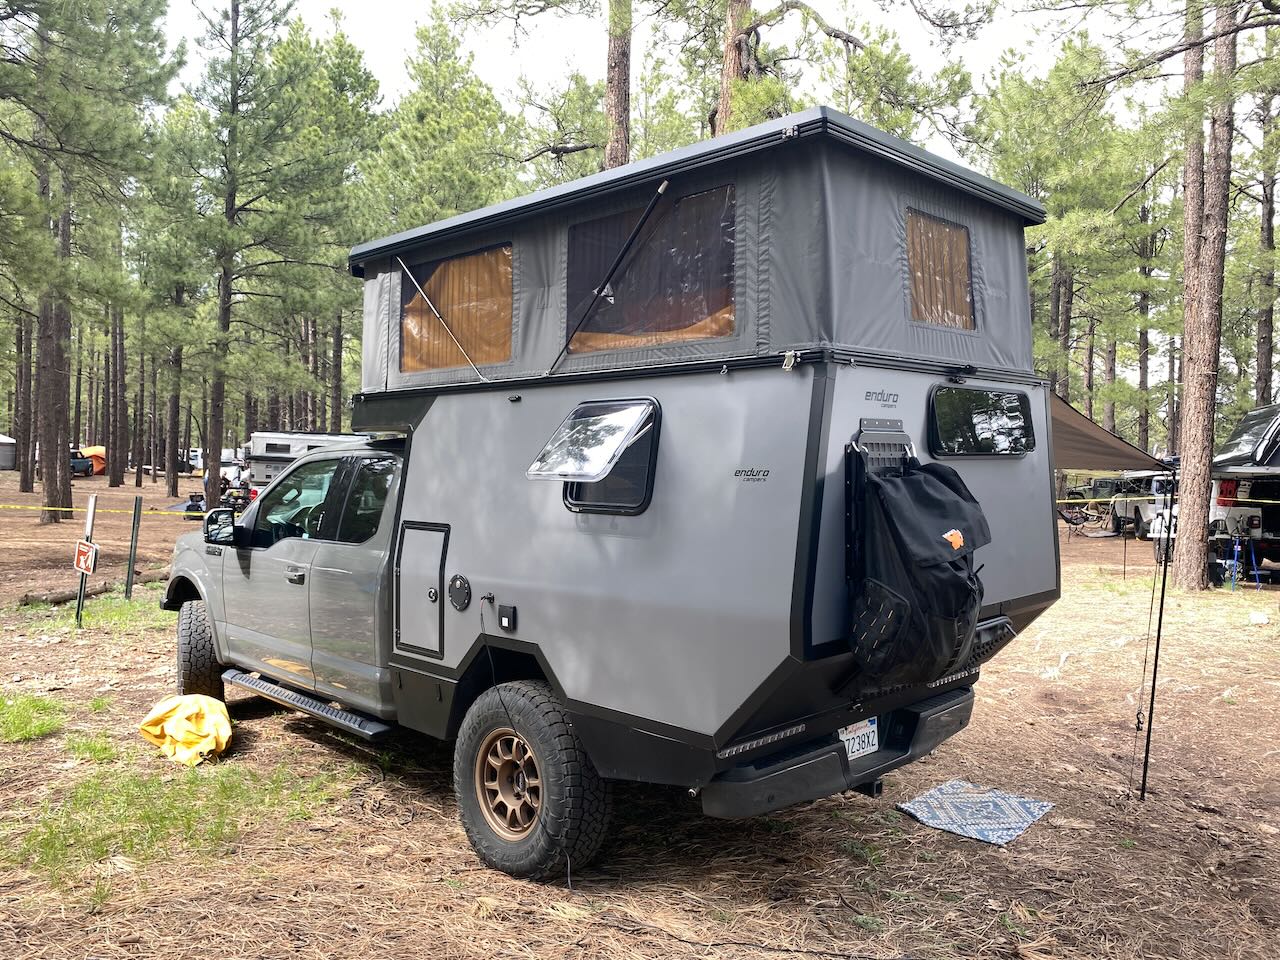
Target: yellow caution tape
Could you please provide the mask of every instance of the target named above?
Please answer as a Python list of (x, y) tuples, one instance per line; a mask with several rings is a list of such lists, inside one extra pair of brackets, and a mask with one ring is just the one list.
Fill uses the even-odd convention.
[[(88, 507), (50, 507), (34, 505), (16, 505), (0, 504), (0, 509), (8, 509), (38, 511), (59, 511), (67, 513), (83, 512), (87, 511)], [(180, 519), (196, 515), (197, 511), (153, 510), (142, 510), (139, 515), (146, 516), (163, 516)], [(111, 513), (132, 515), (134, 511), (130, 509), (97, 508), (95, 513)], [(204, 511), (200, 511), (199, 515), (203, 516)]]

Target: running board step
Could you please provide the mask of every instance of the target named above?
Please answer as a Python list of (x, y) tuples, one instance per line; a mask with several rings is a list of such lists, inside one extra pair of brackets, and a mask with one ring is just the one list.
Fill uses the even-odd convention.
[(241, 687), (270, 700), (326, 722), (340, 729), (370, 741), (374, 741), (388, 734), (392, 728), (379, 720), (348, 710), (334, 707), (327, 703), (309, 695), (287, 688), (270, 680), (235, 669), (226, 669), (222, 676), (224, 683)]

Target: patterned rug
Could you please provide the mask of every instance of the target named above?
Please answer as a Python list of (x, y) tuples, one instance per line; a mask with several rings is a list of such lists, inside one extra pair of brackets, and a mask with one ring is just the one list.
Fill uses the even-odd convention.
[(898, 808), (926, 825), (962, 836), (1002, 846), (1015, 839), (1053, 807), (1052, 803), (1027, 798), (994, 789), (986, 789), (961, 780), (954, 780), (934, 788), (909, 802), (898, 804)]

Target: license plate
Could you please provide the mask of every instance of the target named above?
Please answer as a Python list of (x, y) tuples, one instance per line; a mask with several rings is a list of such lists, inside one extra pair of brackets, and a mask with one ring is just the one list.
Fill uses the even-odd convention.
[(846, 748), (848, 759), (852, 760), (878, 750), (878, 733), (877, 718), (873, 717), (841, 728), (837, 733)]

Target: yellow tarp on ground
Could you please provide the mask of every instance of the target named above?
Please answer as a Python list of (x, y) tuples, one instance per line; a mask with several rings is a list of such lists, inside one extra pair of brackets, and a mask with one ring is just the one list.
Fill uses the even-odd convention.
[(140, 724), (140, 733), (147, 740), (159, 746), (168, 757), (187, 766), (195, 766), (208, 757), (220, 754), (232, 739), (231, 723), (224, 703), (209, 696), (190, 694), (169, 697), (157, 704)]

